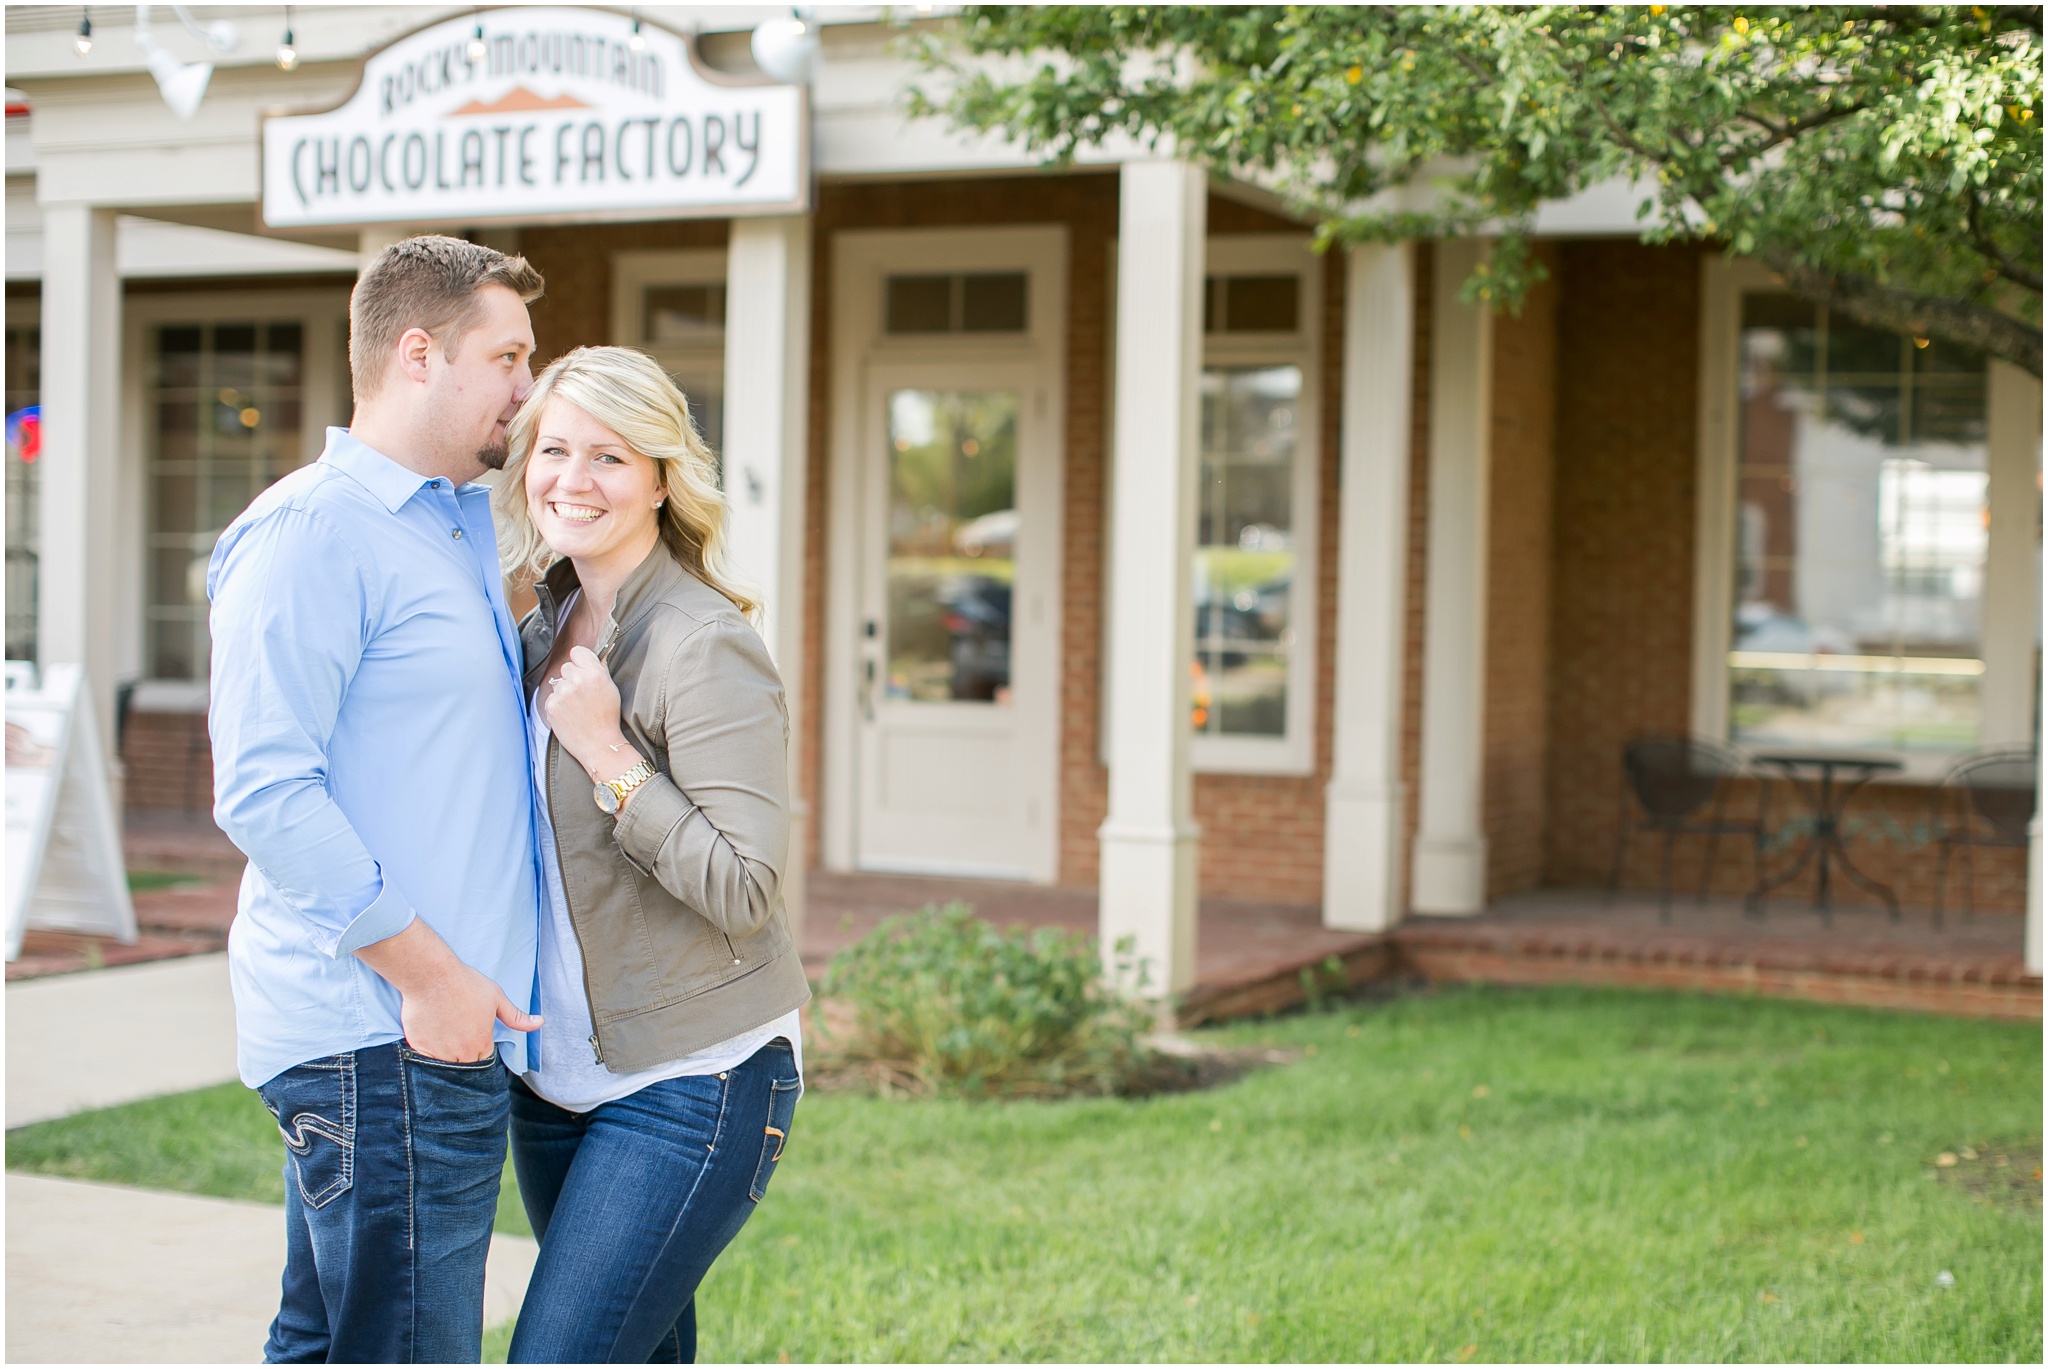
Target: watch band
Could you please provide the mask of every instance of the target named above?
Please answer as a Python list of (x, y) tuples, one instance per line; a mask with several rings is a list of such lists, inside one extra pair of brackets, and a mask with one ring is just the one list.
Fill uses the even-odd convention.
[(656, 773), (653, 763), (643, 758), (639, 763), (623, 774), (611, 780), (602, 782), (598, 786), (598, 790), (609, 790), (613, 800), (609, 807), (600, 802), (599, 807), (605, 811), (615, 814), (622, 808), (630, 795)]

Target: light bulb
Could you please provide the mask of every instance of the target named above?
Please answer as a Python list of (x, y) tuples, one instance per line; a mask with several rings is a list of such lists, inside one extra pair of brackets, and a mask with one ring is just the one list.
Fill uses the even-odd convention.
[(292, 31), (288, 27), (276, 51), (276, 63), (281, 70), (288, 72), (294, 70), (298, 62), (298, 56), (295, 49)]
[(644, 51), (646, 45), (639, 20), (635, 19), (632, 32), (628, 44), (629, 50), (637, 54)]
[(479, 22), (474, 33), (467, 45), (466, 52), (468, 60), (471, 64), (483, 63), (487, 55), (483, 26)]
[(92, 27), (89, 15), (83, 15), (74, 40), (74, 49), (77, 55), (82, 58), (88, 55), (93, 45)]

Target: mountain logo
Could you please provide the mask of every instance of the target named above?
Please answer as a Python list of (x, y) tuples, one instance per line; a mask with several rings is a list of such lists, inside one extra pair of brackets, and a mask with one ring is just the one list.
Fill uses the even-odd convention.
[(522, 86), (516, 86), (497, 100), (486, 102), (474, 100), (452, 111), (448, 117), (482, 116), (556, 110), (580, 109), (591, 108), (588, 103), (566, 94), (548, 99)]

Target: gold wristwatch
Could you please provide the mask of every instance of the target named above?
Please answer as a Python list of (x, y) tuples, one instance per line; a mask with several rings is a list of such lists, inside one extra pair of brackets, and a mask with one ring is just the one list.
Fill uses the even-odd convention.
[(596, 784), (593, 793), (594, 803), (604, 814), (616, 816), (630, 795), (657, 772), (651, 761), (643, 759), (636, 765), (615, 779)]

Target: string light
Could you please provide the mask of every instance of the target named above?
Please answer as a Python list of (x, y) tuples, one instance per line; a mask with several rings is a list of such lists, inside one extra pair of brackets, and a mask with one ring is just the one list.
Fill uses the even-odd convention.
[(80, 58), (87, 56), (91, 50), (93, 43), (92, 27), (89, 15), (89, 8), (82, 8), (81, 21), (74, 39), (74, 50)]
[(471, 64), (480, 64), (486, 59), (487, 51), (483, 25), (479, 19), (472, 37), (467, 44), (466, 53), (468, 60)]
[(634, 13), (632, 32), (628, 44), (629, 50), (637, 54), (644, 51), (646, 44), (641, 28), (641, 23), (637, 16), (637, 9)]
[(285, 26), (282, 38), (275, 54), (276, 65), (282, 70), (288, 72), (294, 70), (298, 62), (290, 16), (290, 10), (288, 4), (285, 8)]

